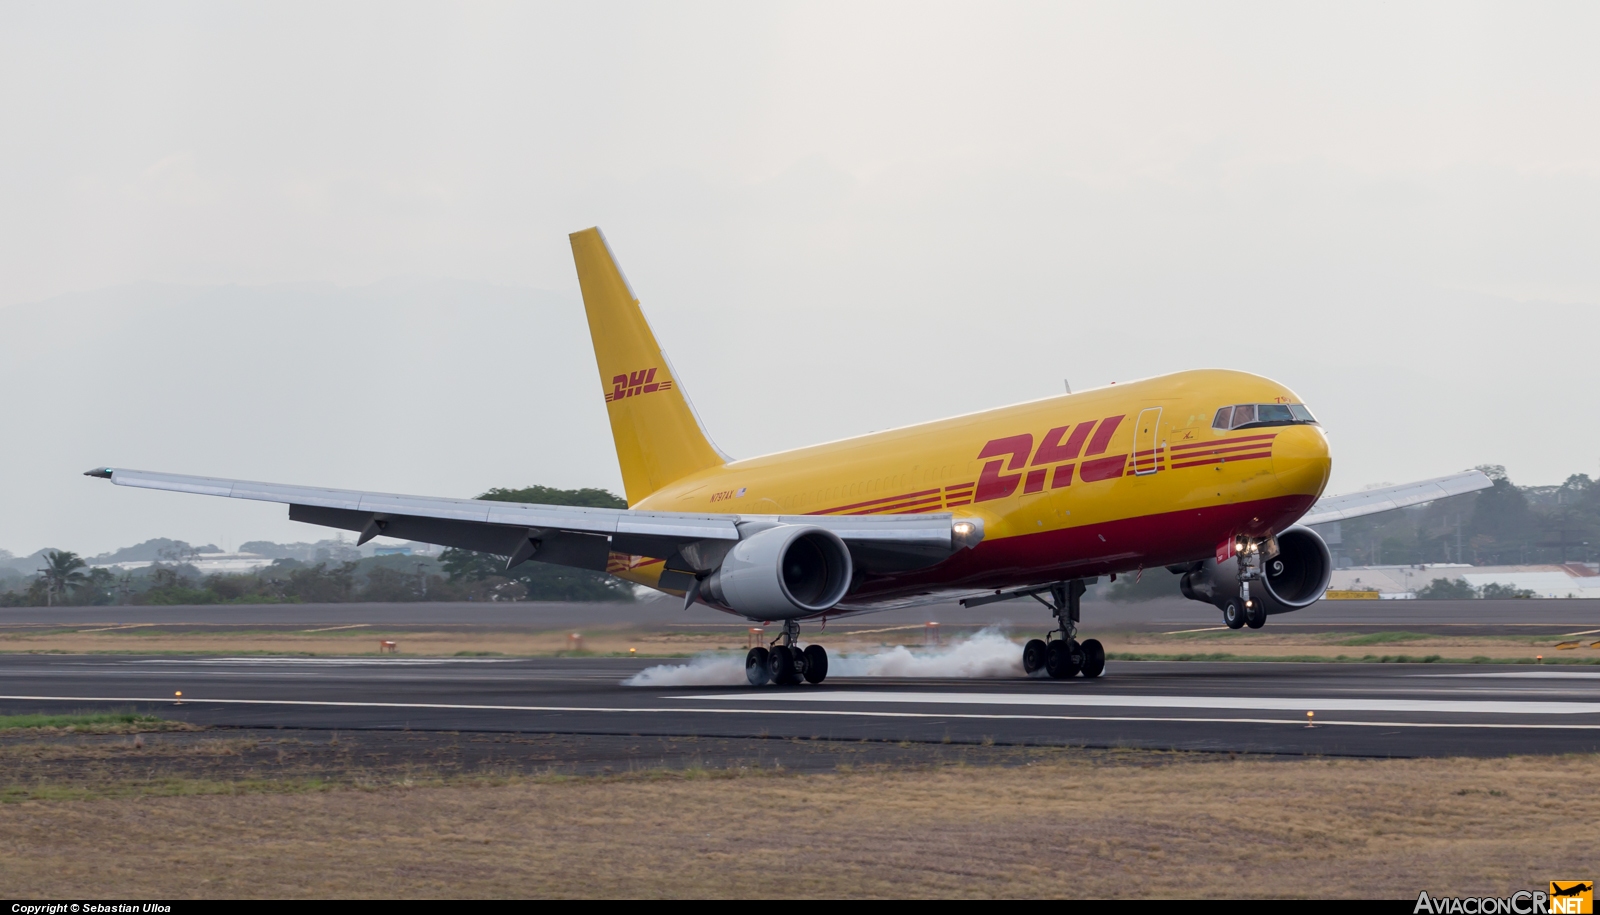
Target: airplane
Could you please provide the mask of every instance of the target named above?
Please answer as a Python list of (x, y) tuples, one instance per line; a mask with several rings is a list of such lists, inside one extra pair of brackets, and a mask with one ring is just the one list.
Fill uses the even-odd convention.
[(715, 447), (598, 227), (569, 235), (628, 504), (627, 510), (541, 505), (336, 490), (101, 467), (86, 473), (119, 485), (288, 504), (289, 519), (360, 533), (358, 543), (383, 535), (504, 556), (507, 570), (529, 560), (607, 572), (613, 576), (753, 621), (782, 623), (782, 634), (745, 658), (751, 685), (823, 683), (829, 664), (824, 646), (800, 643), (800, 621), (956, 599), (969, 608), (1014, 599), (1035, 599), (1051, 611), (1052, 629), (1023, 647), (1023, 668), (1031, 676), (1096, 678), (1105, 671), (1104, 647), (1094, 638), (1078, 641), (1082, 594), (1100, 577), (1165, 569), (1179, 576), (1182, 595), (1218, 607), (1227, 627), (1259, 629), (1271, 615), (1302, 609), (1320, 599), (1331, 581), (1331, 551), (1309, 524), (1347, 519), (1485, 488), (1493, 483), (1478, 471), (1323, 499), (1332, 464), (1327, 436), (1300, 397), (1279, 382), (1237, 370), (1192, 370), (1037, 400), (748, 459), (732, 459)]

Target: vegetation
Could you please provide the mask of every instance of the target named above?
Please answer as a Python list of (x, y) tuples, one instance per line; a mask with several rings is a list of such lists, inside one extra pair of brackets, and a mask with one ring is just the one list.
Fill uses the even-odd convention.
[[(529, 561), (509, 571), (504, 568), (508, 557), (459, 549), (449, 549), (441, 556), (441, 563), (448, 572), (450, 583), (484, 589), (497, 600), (551, 600), (574, 601), (596, 600), (609, 601), (634, 599), (632, 586), (605, 573)], [(549, 504), (604, 508), (627, 508), (626, 501), (605, 490), (591, 488), (563, 490), (540, 486), (519, 489), (493, 488), (477, 498), (486, 500), (535, 504)]]
[(1488, 583), (1480, 589), (1474, 587), (1462, 580), (1435, 578), (1429, 585), (1417, 591), (1417, 599), (1444, 599), (1455, 600), (1480, 598), (1493, 600), (1516, 599), (1530, 599), (1536, 596), (1534, 591), (1496, 583)]
[[(117, 604), (172, 605), (239, 603), (302, 603), (444, 601), (632, 601), (633, 586), (599, 572), (528, 561), (507, 573), (504, 556), (450, 549), (439, 560), (401, 555), (312, 562), (289, 558), (275, 559), (271, 567), (249, 574), (201, 575), (190, 562), (196, 550), (179, 541), (162, 540), (119, 551), (114, 556), (156, 557), (154, 566), (120, 574), (105, 568), (90, 568), (76, 553), (56, 550), (44, 555), (45, 566), (18, 587), (0, 592), (0, 606), (112, 605)], [(493, 489), (478, 498), (505, 501), (597, 507), (627, 507), (623, 499), (603, 490), (590, 488), (569, 490), (537, 486), (520, 489)]]
[(78, 731), (95, 731), (116, 730), (127, 727), (161, 728), (172, 723), (155, 716), (131, 711), (54, 715), (42, 714), (0, 715), (0, 731), (28, 729), (52, 729)]
[(1444, 578), (1435, 578), (1425, 587), (1417, 590), (1417, 599), (1440, 600), (1451, 600), (1472, 599), (1478, 596), (1477, 590), (1463, 580)]
[(1593, 562), (1600, 558), (1600, 483), (1583, 474), (1575, 474), (1557, 486), (1515, 486), (1500, 465), (1479, 467), (1495, 481), (1491, 489), (1441, 500), (1425, 505), (1342, 522), (1343, 551), (1357, 565), (1463, 562), (1479, 565), (1538, 563)]

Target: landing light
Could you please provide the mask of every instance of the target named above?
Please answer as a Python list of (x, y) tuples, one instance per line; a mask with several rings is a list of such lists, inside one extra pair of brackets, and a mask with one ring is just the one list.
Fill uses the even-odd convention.
[(963, 521), (954, 524), (953, 529), (957, 535), (964, 536), (971, 534), (975, 529), (972, 523)]

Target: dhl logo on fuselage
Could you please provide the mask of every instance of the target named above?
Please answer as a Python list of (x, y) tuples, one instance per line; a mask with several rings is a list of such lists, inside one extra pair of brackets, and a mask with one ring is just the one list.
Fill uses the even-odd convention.
[[(1075, 472), (1083, 482), (1096, 482), (1123, 476), (1127, 463), (1128, 454), (1102, 457), (1126, 415), (1118, 415), (1098, 421), (1091, 421), (1055, 427), (1046, 432), (1035, 450), (1033, 434), (1027, 433), (991, 440), (978, 453), (978, 460), (991, 459), (982, 467), (972, 502), (983, 502), (1010, 497), (1021, 486), (1024, 494), (1040, 493), (1045, 489), (1047, 476), (1051, 490), (1070, 486)], [(1083, 458), (1079, 467), (1080, 451)]]
[(667, 391), (672, 389), (672, 381), (656, 381), (656, 369), (650, 368), (611, 377), (611, 390), (606, 392), (606, 403), (643, 394), (653, 394), (658, 391)]
[(1235, 436), (1208, 442), (1184, 442), (1168, 447), (1152, 428), (1146, 446), (1111, 455), (1105, 454), (1127, 414), (1051, 428), (1036, 440), (1031, 432), (989, 440), (976, 456), (984, 462), (977, 481), (937, 487), (817, 510), (809, 514), (904, 514), (929, 512), (1012, 497), (1018, 493), (1030, 495), (1071, 486), (1075, 477), (1081, 483), (1095, 483), (1135, 475), (1271, 457), (1271, 446), (1277, 432)]

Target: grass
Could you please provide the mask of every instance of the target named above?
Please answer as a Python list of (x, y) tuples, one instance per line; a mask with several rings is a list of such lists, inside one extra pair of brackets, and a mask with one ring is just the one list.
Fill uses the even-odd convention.
[[(440, 782), (422, 775), (347, 787), (301, 778), (272, 789), (263, 781), (170, 783), (162, 794), (123, 797), (80, 788), (0, 806), (8, 890), (20, 896), (276, 897), (763, 897), (772, 894), (772, 877), (801, 863), (816, 893), (832, 897), (1341, 897), (1414, 899), (1420, 889), (1436, 896), (1499, 895), (1542, 886), (1552, 875), (1588, 873), (1595, 861), (1585, 824), (1600, 818), (1600, 756), (1437, 760), (1278, 759), (1178, 753), (1060, 750), (1035, 755), (1027, 766), (963, 766), (791, 775), (772, 770), (641, 772), (622, 777), (521, 777)], [(1059, 879), (1060, 861), (1073, 861), (1072, 880)]]
[(1359, 646), (1423, 640), (1427, 640), (1435, 637), (1428, 634), (1402, 631), (1384, 631), (1353, 636), (1338, 639), (1336, 643), (1345, 646)]
[(124, 712), (89, 713), (55, 715), (37, 714), (0, 716), (0, 732), (34, 729), (52, 729), (76, 732), (113, 733), (131, 732), (135, 730), (158, 730), (187, 727), (181, 723), (150, 715), (128, 711)]

